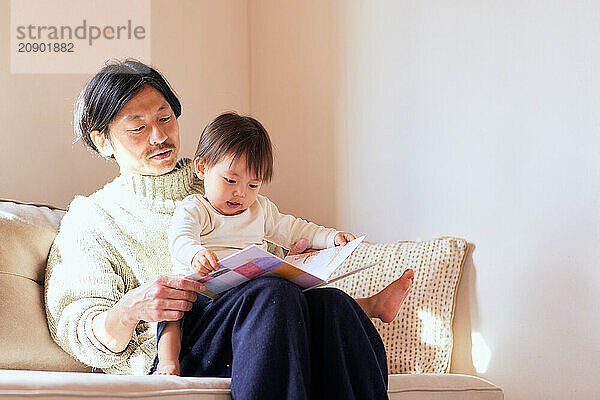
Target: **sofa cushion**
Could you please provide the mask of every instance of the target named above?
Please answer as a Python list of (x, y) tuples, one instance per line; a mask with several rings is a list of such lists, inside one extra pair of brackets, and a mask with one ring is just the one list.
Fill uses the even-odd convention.
[(452, 325), (456, 289), (468, 248), (468, 243), (462, 239), (448, 237), (421, 242), (403, 242), (383, 244), (362, 243), (336, 272), (334, 276), (339, 276), (357, 267), (379, 262), (379, 266), (375, 266), (335, 282), (331, 286), (340, 288), (355, 298), (367, 297), (381, 290), (391, 282), (400, 277), (407, 268), (415, 270), (415, 278), (413, 287), (401, 308), (398, 317), (391, 323), (383, 323), (379, 320), (372, 320), (385, 344), (388, 361), (389, 373), (444, 373), (449, 371), (453, 340)]
[[(0, 399), (42, 398), (46, 400), (55, 399), (116, 399), (120, 398), (135, 399), (150, 399), (154, 398), (183, 400), (188, 399), (213, 400), (218, 399), (230, 399), (230, 378), (188, 378), (173, 376), (133, 376), (30, 371), (0, 371)], [(482, 379), (471, 376), (450, 374), (436, 375), (390, 375), (388, 392), (390, 400), (418, 400), (422, 399), (467, 400), (503, 400), (503, 394), (501, 389)]]
[(57, 233), (61, 218), (64, 214), (64, 211), (44, 206), (39, 206), (28, 204), (21, 204), (10, 201), (0, 200), (0, 229), (2, 240), (0, 247), (0, 272), (7, 274), (12, 274), (33, 280), (39, 284), (43, 284), (46, 261), (50, 247)]
[(61, 349), (52, 339), (49, 332), (44, 308), (42, 287), (47, 256), (55, 236), (64, 211), (42, 206), (26, 205), (8, 201), (0, 201), (0, 236), (3, 240), (0, 244), (0, 317), (3, 327), (0, 331), (0, 368), (19, 369), (31, 369), (73, 371), (89, 371), (90, 369), (75, 360)]

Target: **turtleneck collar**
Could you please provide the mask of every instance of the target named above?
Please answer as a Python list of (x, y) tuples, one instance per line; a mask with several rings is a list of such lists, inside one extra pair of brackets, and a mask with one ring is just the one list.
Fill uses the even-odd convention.
[(190, 159), (179, 159), (175, 167), (172, 171), (162, 175), (156, 176), (151, 176), (135, 174), (127, 172), (122, 172), (119, 179), (122, 183), (124, 188), (136, 195), (148, 198), (148, 199), (165, 201), (170, 200), (178, 201), (193, 193), (198, 193), (198, 187), (202, 187), (202, 183), (195, 175), (193, 169), (193, 164)]

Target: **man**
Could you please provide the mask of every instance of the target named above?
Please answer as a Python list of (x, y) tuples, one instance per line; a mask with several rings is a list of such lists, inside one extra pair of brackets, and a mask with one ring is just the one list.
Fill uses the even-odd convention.
[(108, 65), (90, 80), (78, 99), (75, 112), (75, 128), (78, 136), (91, 149), (117, 161), (121, 175), (88, 197), (76, 197), (69, 207), (49, 256), (45, 290), (47, 313), (51, 335), (60, 346), (82, 362), (110, 373), (146, 374), (151, 370), (156, 354), (155, 322), (178, 320), (193, 307), (200, 320), (192, 332), (183, 330), (182, 345), (190, 347), (195, 376), (230, 376), (232, 395), (236, 398), (301, 398), (325, 396), (332, 398), (386, 398), (387, 370), (385, 352), (380, 338), (361, 306), (371, 315), (386, 319), (383, 310), (394, 317), (410, 286), (411, 276), (406, 276), (388, 286), (378, 298), (361, 299), (359, 304), (340, 291), (333, 289), (319, 289), (303, 293), (292, 283), (282, 279), (260, 278), (234, 288), (216, 300), (209, 301), (195, 293), (205, 290), (203, 284), (170, 274), (171, 264), (166, 235), (175, 206), (188, 195), (203, 192), (202, 183), (195, 178), (189, 161), (177, 159), (180, 144), (178, 118), (181, 114), (181, 104), (163, 77), (155, 70), (139, 62), (129, 60)]

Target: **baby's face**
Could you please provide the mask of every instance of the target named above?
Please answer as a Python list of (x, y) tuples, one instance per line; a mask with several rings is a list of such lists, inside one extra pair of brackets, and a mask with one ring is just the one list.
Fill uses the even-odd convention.
[(241, 156), (232, 163), (232, 156), (227, 156), (214, 166), (210, 167), (206, 167), (200, 161), (195, 161), (195, 166), (196, 172), (200, 178), (204, 180), (205, 196), (214, 208), (220, 213), (224, 215), (233, 215), (240, 214), (254, 203), (258, 194), (262, 181), (255, 176), (252, 176), (248, 170), (247, 164), (245, 156)]

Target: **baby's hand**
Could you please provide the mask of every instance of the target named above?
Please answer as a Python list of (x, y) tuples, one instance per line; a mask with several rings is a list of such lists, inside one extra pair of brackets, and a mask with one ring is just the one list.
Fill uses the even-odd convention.
[(196, 272), (200, 275), (206, 275), (211, 272), (219, 269), (218, 259), (216, 255), (213, 251), (207, 250), (203, 250), (197, 252), (192, 261), (192, 266)]
[(161, 363), (159, 360), (156, 370), (153, 373), (153, 375), (179, 375), (180, 371), (179, 370), (179, 362), (177, 361)]
[(338, 232), (334, 238), (334, 244), (337, 246), (343, 246), (347, 244), (349, 242), (357, 238), (351, 233), (345, 232)]

